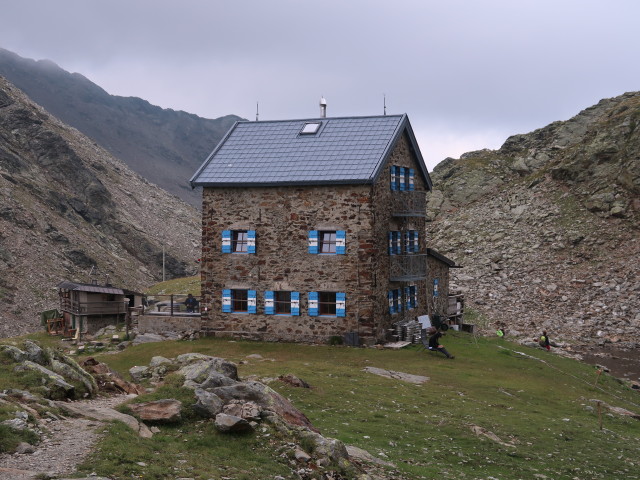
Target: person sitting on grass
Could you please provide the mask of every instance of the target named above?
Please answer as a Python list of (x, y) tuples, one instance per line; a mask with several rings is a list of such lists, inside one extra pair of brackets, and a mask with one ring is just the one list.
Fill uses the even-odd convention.
[(445, 334), (438, 329), (429, 339), (429, 350), (443, 353), (446, 357), (451, 359), (456, 358), (448, 352), (444, 346), (439, 343), (439, 339)]

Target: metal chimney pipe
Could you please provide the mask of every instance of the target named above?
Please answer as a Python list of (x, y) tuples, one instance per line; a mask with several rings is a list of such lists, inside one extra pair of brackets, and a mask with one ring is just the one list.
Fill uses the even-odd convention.
[(326, 118), (326, 113), (327, 103), (324, 97), (321, 97), (319, 105), (320, 105), (320, 117), (322, 118)]

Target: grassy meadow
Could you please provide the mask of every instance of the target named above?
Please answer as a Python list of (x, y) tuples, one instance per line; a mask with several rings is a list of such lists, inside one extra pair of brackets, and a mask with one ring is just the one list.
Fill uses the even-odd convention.
[[(452, 332), (444, 338), (446, 347), (457, 356), (453, 361), (413, 346), (399, 350), (250, 342), (210, 338), (189, 342), (152, 343), (131, 347), (118, 354), (97, 355), (99, 360), (124, 373), (133, 365), (146, 365), (154, 354), (171, 358), (186, 352), (198, 352), (238, 362), (240, 376), (270, 379), (290, 372), (311, 384), (311, 389), (295, 388), (275, 380), (268, 383), (306, 414), (323, 435), (360, 447), (396, 466), (388, 469), (385, 478), (514, 479), (583, 479), (640, 478), (640, 420), (609, 411), (608, 405), (640, 413), (640, 395), (616, 379), (606, 375), (598, 377), (595, 368), (540, 349), (527, 348), (495, 338), (477, 338), (465, 333)], [(182, 426), (164, 427), (151, 440), (140, 439), (121, 426), (113, 426), (94, 456), (84, 464), (83, 471), (124, 478), (221, 478), (234, 479), (293, 478), (276, 441), (260, 431), (248, 437), (229, 437), (216, 433), (211, 422), (188, 416)], [(367, 373), (362, 368), (369, 366), (430, 377), (428, 383), (416, 385)], [(182, 396), (188, 403), (189, 393), (170, 383), (152, 397)], [(246, 358), (252, 354), (262, 355), (262, 359)], [(602, 404), (600, 415), (597, 400)]]

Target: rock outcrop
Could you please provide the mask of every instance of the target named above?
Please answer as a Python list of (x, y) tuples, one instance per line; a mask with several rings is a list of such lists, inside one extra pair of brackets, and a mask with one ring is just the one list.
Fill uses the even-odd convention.
[(431, 222), (428, 226), (429, 245), (464, 266), (451, 272), (454, 283), (466, 294), (467, 314), (474, 312), (474, 319), (484, 332), (492, 332), (501, 324), (510, 336), (531, 337), (546, 328), (554, 337), (576, 344), (612, 343), (622, 347), (632, 347), (640, 342), (640, 131), (640, 91), (604, 100), (565, 122), (557, 122), (528, 134), (511, 136), (499, 150), (470, 152), (457, 159), (446, 159), (431, 172), (435, 190), (430, 196), (428, 211)]

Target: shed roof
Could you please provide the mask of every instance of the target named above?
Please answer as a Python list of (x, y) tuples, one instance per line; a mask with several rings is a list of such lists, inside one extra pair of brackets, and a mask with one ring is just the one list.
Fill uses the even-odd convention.
[(81, 291), (95, 293), (102, 293), (119, 295), (123, 295), (124, 293), (122, 289), (117, 288), (109, 286), (104, 286), (93, 284), (85, 284), (67, 281), (63, 281), (57, 285), (57, 289), (65, 289), (73, 291)]
[[(320, 118), (277, 121), (237, 121), (189, 181), (193, 187), (271, 186), (290, 185), (338, 184), (367, 184), (375, 182), (398, 140), (406, 133), (418, 163), (418, 170), (430, 191), (432, 183), (407, 116), (407, 114), (383, 116)], [(319, 124), (310, 128), (308, 124)]]
[(462, 268), (461, 266), (456, 264), (455, 261), (452, 260), (441, 254), (435, 250), (430, 248), (427, 248), (427, 254), (446, 264), (450, 267), (453, 268)]

